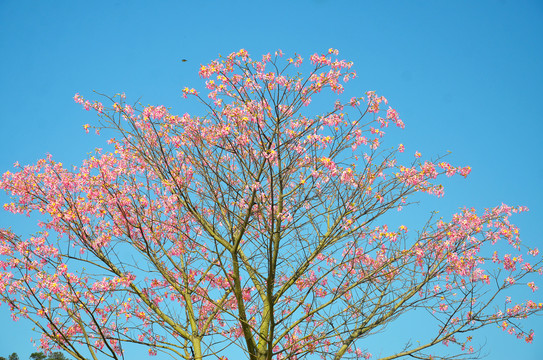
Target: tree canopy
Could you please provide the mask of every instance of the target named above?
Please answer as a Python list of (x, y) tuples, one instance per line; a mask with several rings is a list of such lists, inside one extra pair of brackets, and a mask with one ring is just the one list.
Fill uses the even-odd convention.
[[(299, 54), (285, 60), (281, 51), (254, 61), (244, 49), (200, 67), (207, 94), (190, 87), (183, 89), (182, 96), (198, 100), (205, 108), (201, 115), (174, 115), (164, 106), (147, 106), (128, 102), (124, 93), (90, 102), (77, 93), (74, 101), (99, 114), (96, 123), (83, 126), (109, 136), (107, 144), (77, 167), (68, 168), (50, 156), (2, 175), (0, 186), (14, 197), (5, 210), (38, 217), (42, 232), (27, 238), (4, 228), (0, 233), (1, 276), (0, 295), (15, 317), (31, 320), (42, 334), (39, 346), (45, 351), (61, 349), (78, 359), (122, 358), (125, 344), (144, 345), (152, 356), (162, 351), (180, 359), (223, 358), (224, 349), (235, 346), (250, 359), (355, 358), (470, 358), (479, 350), (472, 340), (479, 328), (497, 325), (530, 343), (534, 333), (522, 327), (522, 319), (541, 312), (543, 305), (531, 299), (511, 300), (512, 287), (537, 290), (532, 277), (542, 270), (539, 251), (520, 242), (519, 230), (508, 218), (527, 209), (502, 205), (479, 212), (467, 207), (447, 220), (432, 215), (425, 226), (417, 232), (400, 223), (397, 210), (407, 211), (417, 193), (443, 196), (442, 177), (469, 175), (470, 167), (452, 165), (442, 159), (424, 160), (419, 152), (407, 157), (404, 144), (385, 145), (385, 133), (405, 125), (386, 98), (371, 90), (358, 97), (344, 97), (344, 84), (357, 75), (350, 62), (338, 59), (337, 49), (326, 53), (312, 55), (307, 65)], [(411, 329), (412, 339), (394, 348), (373, 350), (370, 338), (413, 311), (424, 312), (432, 322), (422, 335)]]
[[(34, 352), (29, 356), (29, 360), (67, 360), (63, 353), (59, 352), (53, 352), (49, 354), (49, 356), (46, 355), (42, 352)], [(15, 353), (11, 353), (13, 354), (9, 355), (7, 360), (20, 360), (19, 354)], [(0, 356), (0, 360), (6, 360), (6, 358)]]

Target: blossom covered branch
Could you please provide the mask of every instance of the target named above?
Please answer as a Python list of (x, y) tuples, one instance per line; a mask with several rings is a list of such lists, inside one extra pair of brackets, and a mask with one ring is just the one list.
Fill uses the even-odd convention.
[[(237, 345), (250, 359), (353, 358), (375, 359), (367, 339), (414, 309), (424, 310), (435, 324), (434, 335), (384, 355), (380, 358), (443, 356), (443, 345), (456, 346), (454, 359), (477, 351), (471, 344), (476, 329), (493, 324), (530, 343), (534, 333), (523, 329), (521, 320), (542, 311), (543, 305), (531, 299), (513, 302), (509, 296), (512, 287), (524, 286), (535, 292), (537, 287), (531, 276), (541, 273), (541, 255), (521, 243), (518, 229), (508, 221), (510, 216), (528, 209), (503, 205), (479, 213), (467, 207), (449, 220), (431, 218), (418, 233), (402, 225), (386, 224), (387, 215), (410, 205), (410, 198), (419, 192), (443, 197), (444, 189), (438, 179), (458, 175), (467, 176), (472, 169), (439, 161), (422, 160), (420, 152), (403, 164), (405, 145), (384, 148), (385, 130), (405, 125), (386, 98), (370, 91), (360, 97), (344, 98), (344, 85), (356, 76), (351, 63), (337, 58), (338, 50), (311, 56), (307, 65), (299, 54), (285, 60), (281, 51), (254, 61), (244, 49), (200, 67), (200, 76), (205, 79), (205, 90), (185, 88), (181, 95), (203, 103), (207, 112), (201, 116), (172, 114), (165, 106), (144, 106), (128, 103), (124, 94), (93, 102), (77, 94), (73, 100), (99, 115), (96, 123), (83, 128), (113, 135), (106, 146), (71, 170), (50, 156), (1, 176), (0, 185), (14, 199), (3, 207), (8, 211), (37, 217), (42, 231), (28, 238), (6, 229), (0, 231), (0, 297), (10, 308), (14, 318), (30, 319), (41, 333), (40, 348), (46, 352), (61, 348), (77, 359), (122, 358), (125, 344), (141, 344), (153, 355), (164, 352), (181, 359), (221, 356), (224, 348)], [(328, 91), (332, 100), (328, 112), (310, 115), (315, 95)], [(309, 69), (307, 76), (291, 73)]]

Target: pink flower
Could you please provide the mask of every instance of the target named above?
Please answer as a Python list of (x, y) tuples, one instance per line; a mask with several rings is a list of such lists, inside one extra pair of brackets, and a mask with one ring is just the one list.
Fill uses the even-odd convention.
[(462, 176), (466, 177), (471, 171), (471, 167), (467, 166), (468, 167), (459, 168), (458, 170)]
[(348, 169), (344, 170), (341, 176), (341, 182), (343, 183), (352, 181), (354, 176), (351, 168), (346, 168)]
[(76, 93), (73, 98), (75, 102), (79, 104), (83, 104), (84, 102), (83, 98), (77, 93)]
[(125, 104), (124, 112), (128, 115), (132, 115), (134, 112), (134, 110), (132, 106), (127, 104), (126, 106)]
[(102, 113), (104, 108), (103, 104), (100, 102), (96, 102), (93, 104), (93, 108), (97, 111), (99, 112), (97, 113)]

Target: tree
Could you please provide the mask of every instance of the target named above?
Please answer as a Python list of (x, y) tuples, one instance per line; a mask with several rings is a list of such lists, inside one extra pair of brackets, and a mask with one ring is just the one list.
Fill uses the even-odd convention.
[[(508, 221), (510, 215), (527, 209), (502, 205), (479, 214), (467, 207), (448, 220), (432, 217), (418, 233), (401, 224), (396, 211), (409, 206), (419, 192), (441, 197), (444, 190), (438, 179), (454, 175), (467, 176), (471, 168), (454, 166), (440, 159), (422, 161), (419, 153), (407, 160), (403, 145), (385, 149), (383, 135), (388, 125), (405, 126), (395, 110), (386, 106), (388, 101), (371, 90), (362, 97), (343, 99), (343, 84), (356, 75), (350, 62), (337, 60), (336, 49), (325, 54), (310, 56), (310, 67), (298, 55), (283, 62), (281, 52), (252, 61), (245, 49), (201, 67), (200, 75), (206, 79), (207, 96), (186, 87), (182, 95), (199, 100), (205, 109), (203, 116), (173, 115), (166, 107), (128, 104), (124, 95), (103, 96), (111, 105), (86, 100), (76, 93), (75, 101), (98, 112), (98, 122), (84, 125), (111, 135), (108, 145), (71, 170), (49, 157), (4, 175), (0, 184), (15, 200), (4, 207), (13, 213), (36, 214), (44, 231), (26, 239), (5, 228), (1, 233), (2, 272), (0, 292), (15, 316), (30, 319), (42, 334), (40, 346), (43, 350), (62, 349), (78, 359), (105, 357), (119, 359), (126, 343), (145, 345), (151, 355), (162, 351), (180, 359), (218, 358), (226, 347), (237, 346), (251, 359), (371, 358), (369, 338), (416, 310), (434, 321), (424, 334), (396, 350), (391, 346), (380, 358), (459, 358), (476, 356), (472, 336), (482, 327), (498, 325), (531, 343), (534, 334), (523, 329), (521, 319), (542, 311), (542, 303), (507, 298), (514, 287), (537, 288), (531, 277), (542, 269), (538, 251), (521, 244), (518, 229)], [(319, 93), (331, 90), (337, 100), (315, 117), (310, 108), (324, 108), (328, 98)], [(294, 67), (308, 72), (307, 76), (291, 74)]]
[(31, 354), (29, 358), (31, 360), (44, 360), (48, 357), (42, 352), (35, 352)]
[(47, 360), (67, 360), (63, 353), (59, 352), (53, 352), (48, 356)]
[(67, 360), (63, 353), (59, 352), (51, 352), (48, 357), (42, 352), (35, 352), (30, 355), (29, 359), (32, 360)]
[(11, 353), (13, 354), (9, 355), (8, 360), (19, 360), (19, 357), (17, 353)]

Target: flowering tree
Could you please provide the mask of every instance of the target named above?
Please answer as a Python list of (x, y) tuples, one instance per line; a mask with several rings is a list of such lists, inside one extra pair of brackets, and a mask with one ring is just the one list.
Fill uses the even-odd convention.
[[(419, 192), (443, 196), (438, 177), (469, 174), (470, 167), (456, 167), (442, 161), (422, 161), (419, 154), (401, 166), (403, 144), (386, 150), (381, 141), (388, 126), (405, 127), (397, 112), (386, 105), (388, 100), (371, 91), (361, 97), (342, 100), (343, 84), (356, 76), (349, 62), (337, 60), (337, 51), (332, 49), (326, 54), (310, 56), (310, 66), (298, 56), (283, 61), (281, 52), (252, 61), (245, 49), (201, 67), (200, 76), (206, 79), (207, 97), (185, 87), (183, 96), (198, 99), (206, 108), (204, 116), (172, 115), (165, 106), (128, 105), (124, 95), (108, 96), (106, 105), (76, 96), (74, 101), (98, 112), (97, 124), (83, 126), (113, 134), (108, 146), (71, 170), (49, 157), (4, 174), (0, 186), (14, 198), (4, 209), (13, 213), (36, 214), (43, 230), (30, 238), (22, 237), (5, 228), (0, 233), (0, 294), (15, 318), (30, 319), (41, 333), (40, 348), (47, 352), (61, 348), (77, 359), (122, 358), (126, 343), (147, 346), (151, 355), (162, 351), (177, 359), (218, 358), (227, 347), (237, 346), (251, 359), (372, 358), (368, 338), (412, 310), (428, 313), (434, 324), (419, 338), (378, 358), (457, 358), (473, 356), (473, 330), (496, 324), (530, 343), (534, 334), (523, 329), (519, 320), (541, 311), (542, 305), (531, 300), (513, 301), (507, 296), (513, 286), (537, 289), (529, 274), (541, 272), (539, 252), (521, 245), (517, 228), (508, 221), (510, 214), (526, 210), (502, 205), (479, 214), (466, 208), (448, 220), (432, 218), (422, 230), (410, 233), (405, 225), (385, 224)], [(327, 111), (316, 116), (310, 113), (312, 99), (330, 89), (334, 97)], [(307, 76), (291, 74), (294, 67), (309, 71)]]

